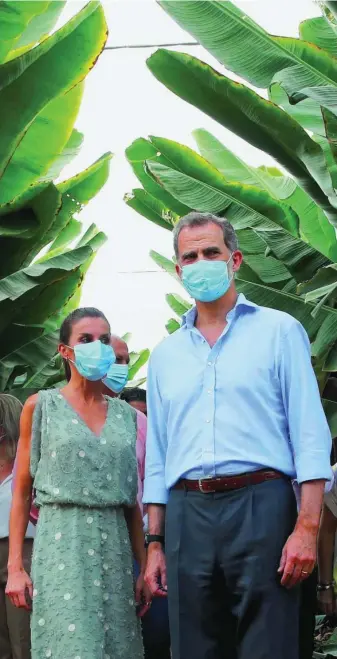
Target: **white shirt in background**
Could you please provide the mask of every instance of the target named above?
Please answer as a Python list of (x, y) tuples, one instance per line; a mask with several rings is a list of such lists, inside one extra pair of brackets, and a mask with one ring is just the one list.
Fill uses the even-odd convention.
[[(11, 473), (0, 485), (0, 539), (8, 538), (9, 534), (9, 521), (12, 498), (12, 482), (13, 476)], [(35, 538), (35, 529), (33, 525), (29, 522), (25, 538)]]

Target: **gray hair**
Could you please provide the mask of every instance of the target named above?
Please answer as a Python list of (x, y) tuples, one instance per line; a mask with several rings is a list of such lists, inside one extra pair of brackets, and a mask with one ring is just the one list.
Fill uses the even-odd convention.
[(15, 458), (19, 436), (20, 417), (22, 410), (22, 405), (20, 401), (12, 395), (6, 394), (0, 394), (0, 443), (4, 442), (6, 447), (6, 453), (9, 461), (13, 461)]
[(184, 227), (196, 227), (203, 226), (209, 223), (212, 223), (220, 227), (223, 233), (224, 242), (228, 249), (232, 253), (238, 249), (238, 240), (234, 229), (230, 222), (224, 218), (208, 213), (204, 213), (193, 211), (185, 216), (181, 217), (175, 226), (173, 231), (174, 247), (176, 259), (179, 255), (178, 248), (178, 241), (180, 233)]

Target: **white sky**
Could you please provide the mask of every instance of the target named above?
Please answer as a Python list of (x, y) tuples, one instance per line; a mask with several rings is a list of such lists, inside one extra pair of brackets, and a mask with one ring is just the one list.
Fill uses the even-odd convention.
[[(165, 301), (165, 293), (174, 292), (184, 295), (182, 288), (170, 277), (158, 269), (148, 255), (151, 248), (167, 256), (172, 257), (172, 240), (170, 232), (156, 226), (140, 216), (123, 202), (123, 195), (134, 187), (141, 187), (124, 157), (124, 150), (134, 139), (151, 134), (172, 139), (196, 148), (191, 135), (192, 130), (202, 127), (213, 133), (240, 157), (255, 166), (272, 163), (270, 158), (220, 126), (201, 112), (176, 97), (155, 79), (146, 67), (146, 60), (155, 49), (105, 51), (88, 77), (83, 102), (76, 126), (85, 134), (85, 141), (80, 154), (64, 172), (68, 177), (86, 167), (104, 152), (111, 150), (115, 155), (112, 162), (110, 179), (102, 191), (81, 214), (81, 220), (87, 224), (94, 222), (108, 235), (108, 242), (99, 251), (86, 277), (81, 304), (95, 306), (103, 310), (111, 322), (113, 332), (117, 334), (132, 333), (131, 349), (153, 348), (166, 334), (165, 323), (173, 314)], [(110, 0), (103, 3), (109, 27), (109, 45), (163, 43), (193, 40), (152, 0)], [(298, 37), (297, 27), (301, 20), (320, 14), (319, 7), (310, 0), (283, 0), (279, 3), (268, 0), (249, 0), (235, 3), (271, 33)], [(220, 65), (201, 47), (183, 47), (177, 49), (197, 56), (221, 71)], [(62, 17), (62, 22), (80, 9), (85, 2), (70, 1)]]

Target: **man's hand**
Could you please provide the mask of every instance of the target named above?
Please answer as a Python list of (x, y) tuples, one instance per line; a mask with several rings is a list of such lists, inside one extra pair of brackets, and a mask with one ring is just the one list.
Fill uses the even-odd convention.
[(281, 584), (287, 588), (291, 588), (307, 578), (312, 572), (315, 566), (316, 561), (317, 531), (316, 527), (310, 528), (298, 524), (293, 532), (288, 539), (283, 550), (278, 573), (282, 575)]
[(148, 550), (148, 555), (145, 576), (145, 580), (153, 596), (166, 596), (167, 592), (166, 567), (166, 562), (164, 553), (160, 543), (150, 543)]

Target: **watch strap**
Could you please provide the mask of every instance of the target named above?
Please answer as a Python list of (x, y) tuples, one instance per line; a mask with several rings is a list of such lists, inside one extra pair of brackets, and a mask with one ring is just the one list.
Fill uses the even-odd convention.
[(155, 534), (146, 534), (145, 538), (146, 542), (146, 546), (154, 542), (158, 542), (164, 545), (164, 537), (163, 535)]

